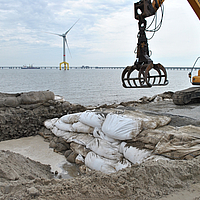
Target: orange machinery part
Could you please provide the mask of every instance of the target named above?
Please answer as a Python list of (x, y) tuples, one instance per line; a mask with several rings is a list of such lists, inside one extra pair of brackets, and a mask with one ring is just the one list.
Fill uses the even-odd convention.
[(188, 0), (189, 3), (193, 9), (200, 21), (200, 0)]

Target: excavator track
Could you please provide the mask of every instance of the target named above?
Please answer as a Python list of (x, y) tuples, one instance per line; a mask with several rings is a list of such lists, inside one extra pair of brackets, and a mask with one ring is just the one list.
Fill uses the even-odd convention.
[(192, 87), (184, 90), (178, 91), (174, 93), (172, 99), (173, 97), (173, 100), (174, 104), (179, 105), (185, 105), (190, 103), (194, 101), (199, 102), (200, 102), (200, 87)]

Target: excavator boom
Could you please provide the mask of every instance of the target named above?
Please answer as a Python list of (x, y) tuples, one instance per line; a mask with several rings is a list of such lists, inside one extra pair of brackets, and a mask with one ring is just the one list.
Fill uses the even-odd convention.
[(189, 3), (196, 14), (200, 21), (200, 0), (188, 0)]

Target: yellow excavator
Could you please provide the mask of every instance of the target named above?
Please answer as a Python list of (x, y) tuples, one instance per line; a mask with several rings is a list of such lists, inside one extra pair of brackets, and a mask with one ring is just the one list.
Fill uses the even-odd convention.
[[(163, 13), (163, 4), (164, 0), (141, 0), (134, 4), (135, 15), (135, 19), (138, 20), (138, 27), (139, 27), (137, 48), (136, 48), (135, 52), (137, 55), (136, 60), (132, 66), (128, 66), (123, 70), (121, 78), (123, 87), (128, 88), (146, 88), (154, 86), (164, 86), (168, 84), (167, 74), (166, 70), (162, 64), (158, 63), (159, 64), (154, 64), (150, 57), (151, 52), (149, 51), (148, 44), (148, 40), (146, 36), (146, 32), (153, 32), (153, 36), (160, 28), (162, 23)], [(193, 99), (200, 98), (200, 88), (196, 89), (197, 88), (190, 88), (182, 91), (175, 92), (173, 99), (175, 104), (185, 104), (189, 103)], [(149, 29), (150, 26), (147, 27), (147, 22), (145, 18), (153, 16), (152, 22), (155, 21), (157, 16), (156, 13), (159, 8), (161, 9), (161, 19), (160, 23), (156, 25), (154, 29), (150, 30)], [(200, 19), (200, 0), (187, 0), (190, 5), (193, 9), (199, 19)], [(198, 57), (193, 66), (189, 75), (192, 85), (200, 85), (200, 69), (197, 76), (192, 77), (192, 72), (197, 62), (200, 57)]]

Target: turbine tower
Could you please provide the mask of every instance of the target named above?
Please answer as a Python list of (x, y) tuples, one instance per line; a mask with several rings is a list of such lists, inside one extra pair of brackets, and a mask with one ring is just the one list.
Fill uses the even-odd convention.
[(63, 34), (61, 34), (46, 32), (52, 34), (62, 37), (63, 37), (63, 62), (60, 63), (60, 71), (61, 69), (61, 65), (64, 64), (64, 68), (66, 71), (66, 64), (67, 66), (67, 70), (69, 70), (69, 63), (66, 62), (65, 48), (65, 44), (66, 44), (70, 55), (71, 57), (71, 54), (67, 40), (67, 37), (66, 37), (69, 32), (73, 27), (79, 20), (79, 19), (71, 26), (72, 27)]

